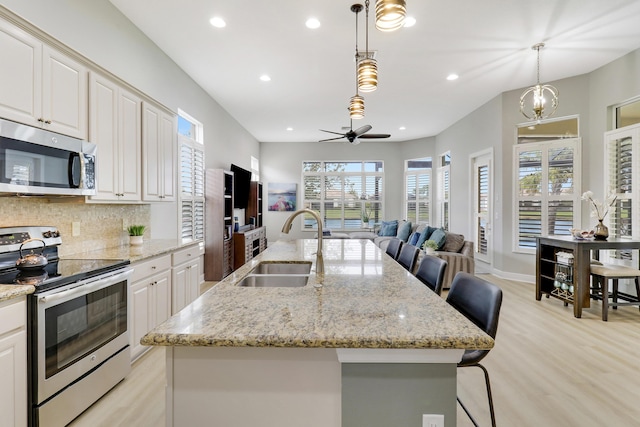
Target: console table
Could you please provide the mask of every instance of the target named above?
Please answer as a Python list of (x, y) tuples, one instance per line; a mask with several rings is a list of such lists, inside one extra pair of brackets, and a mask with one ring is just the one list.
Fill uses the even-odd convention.
[[(640, 240), (613, 238), (606, 240), (577, 240), (570, 236), (556, 236), (552, 237), (536, 237), (536, 300), (540, 301), (543, 294), (561, 299), (567, 304), (573, 304), (574, 316), (580, 318), (582, 313), (582, 309), (590, 307), (590, 263), (593, 250), (593, 259), (599, 259), (599, 250), (617, 249), (621, 250), (640, 249)], [(554, 290), (554, 285), (556, 266), (565, 264), (557, 262), (556, 255), (560, 251), (573, 253), (572, 277), (571, 281), (575, 292), (570, 296), (558, 295)]]
[(234, 259), (234, 271), (246, 263), (265, 250), (267, 246), (266, 233), (266, 227), (259, 227), (246, 229), (233, 233)]

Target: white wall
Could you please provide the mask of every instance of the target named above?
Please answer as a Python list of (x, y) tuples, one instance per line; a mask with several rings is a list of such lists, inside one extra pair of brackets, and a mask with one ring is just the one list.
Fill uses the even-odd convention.
[[(250, 156), (258, 157), (260, 150), (258, 142), (231, 116), (107, 0), (3, 0), (3, 6), (20, 16), (53, 37), (169, 108), (175, 112), (180, 108), (202, 123), (204, 127), (205, 152), (207, 168), (229, 168), (231, 162), (250, 169)], [(151, 205), (151, 229), (153, 238), (176, 238), (178, 233), (177, 222), (178, 209), (175, 203)]]

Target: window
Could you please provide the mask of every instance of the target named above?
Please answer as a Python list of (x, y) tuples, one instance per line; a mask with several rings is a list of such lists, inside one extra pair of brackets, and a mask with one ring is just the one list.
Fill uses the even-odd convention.
[[(377, 222), (383, 218), (383, 181), (384, 177), (382, 161), (325, 162), (321, 161), (310, 161), (302, 163), (303, 201), (304, 206), (318, 212), (323, 220), (324, 227), (334, 230), (355, 230), (362, 227), (363, 214), (367, 215), (369, 220)], [(304, 215), (303, 230), (313, 230), (317, 228), (315, 221), (310, 215)]]
[(617, 129), (629, 126), (640, 123), (640, 99), (637, 98), (615, 107), (615, 128)]
[(447, 152), (439, 157), (438, 178), (438, 189), (437, 200), (439, 211), (439, 215), (438, 222), (439, 226), (446, 230), (449, 230), (449, 224), (450, 214), (449, 210), (450, 204), (450, 170), (451, 158), (450, 153)]
[[(640, 217), (638, 216), (640, 211), (640, 200), (634, 196), (633, 190), (638, 187), (638, 183), (640, 179), (640, 171), (637, 167), (637, 160), (640, 149), (640, 123), (617, 130), (605, 133), (605, 146), (606, 150), (605, 175), (607, 194), (603, 194), (600, 201), (611, 193), (616, 195), (616, 200), (605, 220), (609, 229), (610, 237), (629, 238), (637, 238), (639, 234)], [(632, 260), (632, 251), (616, 251), (610, 250), (608, 255), (616, 259)]]
[(252, 171), (251, 181), (255, 181), (258, 182), (260, 181), (259, 160), (251, 155), (251, 173)]
[(431, 178), (432, 166), (432, 160), (429, 156), (428, 158), (413, 159), (405, 161), (405, 218), (413, 223), (429, 223), (430, 219)]
[(577, 227), (580, 221), (580, 143), (579, 137), (560, 140), (521, 144), (514, 146), (515, 169), (516, 173), (514, 223), (517, 229), (514, 234), (516, 238), (513, 251), (519, 252), (534, 253), (536, 246), (535, 237), (549, 235), (569, 235), (571, 228)]
[(202, 125), (181, 111), (178, 118), (178, 138), (180, 153), (180, 200), (179, 204), (180, 208), (179, 217), (182, 241), (204, 240), (204, 170), (205, 170)]

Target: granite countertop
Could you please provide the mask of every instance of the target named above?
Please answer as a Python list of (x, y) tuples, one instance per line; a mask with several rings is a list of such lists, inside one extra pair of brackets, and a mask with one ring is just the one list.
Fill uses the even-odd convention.
[(176, 250), (194, 245), (204, 245), (204, 242), (195, 242), (183, 243), (179, 240), (175, 239), (150, 239), (144, 241), (142, 245), (130, 245), (128, 244), (115, 247), (67, 255), (61, 258), (72, 259), (129, 259), (132, 263), (159, 255), (171, 253)]
[(275, 347), (437, 349), (488, 349), (493, 347), (493, 340), (424, 285), (368, 240), (324, 240), (325, 278), (322, 287), (316, 287), (315, 265), (307, 286), (295, 288), (261, 288), (239, 287), (234, 285), (261, 261), (315, 261), (316, 240), (279, 241), (212, 288), (178, 313), (145, 335), (140, 342), (145, 345), (170, 346)]
[(29, 285), (4, 285), (0, 284), (0, 302), (20, 297), (24, 295), (30, 294), (35, 291), (35, 286)]

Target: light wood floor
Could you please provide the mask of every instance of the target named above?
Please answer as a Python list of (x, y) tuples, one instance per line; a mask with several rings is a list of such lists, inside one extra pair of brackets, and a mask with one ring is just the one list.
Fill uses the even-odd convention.
[[(640, 328), (640, 311), (634, 307), (623, 307), (610, 312), (608, 323), (600, 320), (600, 303), (592, 301), (591, 308), (584, 310), (582, 319), (574, 319), (571, 308), (554, 299), (535, 300), (534, 285), (503, 280), (492, 276), (482, 275), (504, 289), (504, 299), (495, 347), (482, 363), (490, 371), (498, 427), (623, 427), (640, 425)], [(131, 374), (108, 394), (72, 423), (72, 427), (121, 426), (152, 427), (164, 426), (164, 348), (154, 348), (135, 363)], [(482, 374), (478, 368), (458, 369), (458, 394), (475, 416), (481, 426), (490, 426), (488, 409)], [(459, 407), (457, 427), (473, 426)]]

